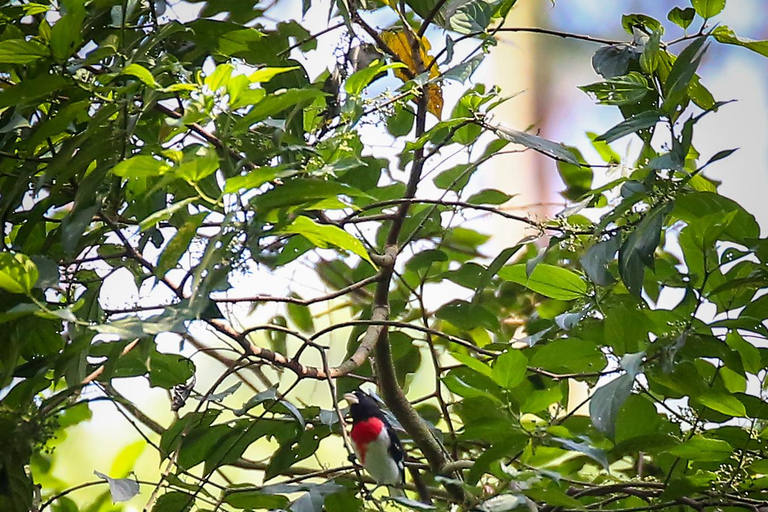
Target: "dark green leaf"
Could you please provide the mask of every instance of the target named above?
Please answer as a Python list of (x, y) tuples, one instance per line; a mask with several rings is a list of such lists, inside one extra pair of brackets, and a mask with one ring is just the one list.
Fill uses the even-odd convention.
[(622, 26), (630, 35), (634, 35), (634, 29), (638, 29), (643, 33), (656, 32), (663, 33), (664, 29), (660, 22), (654, 18), (643, 14), (626, 14), (621, 17)]
[(609, 465), (606, 453), (602, 450), (591, 445), (588, 440), (581, 442), (577, 442), (573, 440), (554, 437), (554, 440), (560, 443), (569, 450), (580, 452), (599, 463), (607, 470)]
[(701, 36), (696, 39), (682, 51), (675, 61), (667, 77), (664, 85), (666, 96), (663, 107), (664, 111), (669, 113), (673, 107), (680, 103), (684, 95), (693, 81), (696, 71), (708, 47), (705, 43), (706, 41), (706, 36)]
[(236, 488), (229, 492), (224, 501), (228, 504), (239, 509), (265, 509), (269, 510), (278, 509), (285, 509), (290, 502), (287, 497), (277, 494), (265, 494), (259, 491), (238, 491)]
[(49, 55), (48, 48), (34, 41), (28, 41), (21, 39), (7, 39), (0, 42), (0, 64), (29, 64)]
[(578, 87), (592, 97), (597, 103), (607, 105), (615, 105), (619, 106), (637, 103), (651, 90), (645, 77), (639, 73), (633, 71), (626, 75), (612, 78), (604, 82), (600, 82), (584, 86)]
[(467, 202), (470, 204), (479, 205), (484, 204), (499, 205), (504, 203), (514, 197), (496, 189), (485, 189), (470, 196)]
[(633, 47), (627, 44), (616, 44), (602, 47), (596, 51), (592, 59), (592, 66), (599, 75), (606, 79), (611, 79), (625, 75), (629, 68), (630, 62), (637, 59), (637, 52)]
[(458, 300), (454, 300), (440, 307), (435, 313), (435, 317), (446, 320), (461, 329), (467, 330), (471, 330), (477, 327), (483, 327), (489, 330), (497, 330), (499, 327), (498, 318), (482, 306), (472, 304), (465, 301)]
[(187, 512), (191, 510), (195, 500), (191, 494), (177, 491), (172, 491), (161, 495), (157, 500), (152, 508), (152, 512)]
[(653, 268), (654, 253), (660, 241), (661, 233), (667, 213), (671, 210), (671, 205), (662, 205), (656, 207), (648, 213), (633, 232), (626, 238), (619, 251), (619, 271), (623, 281), (629, 291), (639, 297), (642, 290), (644, 274), (644, 265)]
[(191, 378), (195, 371), (195, 367), (192, 361), (183, 356), (175, 354), (166, 354), (155, 352), (150, 356), (149, 365), (149, 379), (151, 387), (158, 386), (167, 389), (171, 389), (175, 386), (186, 383)]
[(485, 1), (470, 0), (460, 7), (449, 19), (450, 28), (458, 33), (467, 34), (484, 31), (489, 24), (494, 13), (494, 9), (492, 5)]
[(627, 373), (598, 388), (594, 393), (590, 401), (590, 417), (594, 426), (612, 439), (615, 435), (615, 424), (617, 416), (630, 394), (644, 354), (642, 353), (628, 354), (622, 358), (621, 366)]
[(609, 286), (614, 282), (614, 278), (607, 269), (608, 264), (613, 260), (621, 244), (620, 236), (615, 236), (607, 240), (592, 245), (580, 258), (580, 262), (588, 278), (596, 284), (603, 286)]
[(528, 437), (522, 433), (511, 431), (503, 441), (494, 444), (479, 456), (470, 470), (467, 481), (471, 485), (476, 484), (492, 463), (504, 457), (512, 457), (516, 455), (525, 448), (528, 441)]
[(667, 16), (668, 20), (674, 23), (684, 29), (687, 29), (691, 24), (694, 18), (696, 13), (693, 8), (686, 8), (682, 9), (678, 7), (675, 7), (671, 10), (670, 10)]
[(591, 167), (587, 165), (580, 151), (576, 148), (570, 148), (570, 150), (577, 158), (581, 162), (577, 165), (562, 161), (557, 161), (557, 168), (560, 175), (567, 188), (561, 193), (564, 197), (575, 201), (580, 199), (592, 189), (593, 171)]
[(605, 358), (598, 345), (591, 341), (574, 338), (564, 338), (547, 342), (538, 349), (530, 359), (531, 366), (558, 373), (572, 373), (595, 372), (602, 370), (605, 366)]
[(643, 130), (654, 127), (661, 118), (661, 113), (657, 111), (646, 111), (629, 118), (615, 126), (595, 139), (597, 141), (602, 141), (609, 143), (630, 134)]
[(577, 157), (566, 146), (526, 132), (519, 131), (509, 127), (496, 127), (495, 131), (500, 137), (513, 143), (521, 145), (529, 148), (558, 160), (564, 161), (576, 165), (580, 165)]

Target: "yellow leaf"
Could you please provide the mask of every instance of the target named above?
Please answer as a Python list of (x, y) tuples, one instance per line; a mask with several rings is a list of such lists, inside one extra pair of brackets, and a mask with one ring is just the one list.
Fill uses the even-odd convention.
[[(429, 78), (433, 79), (441, 75), (437, 65), (433, 65), (434, 59), (428, 53), (431, 47), (427, 38), (423, 37), (418, 40), (419, 46), (418, 52), (414, 52), (411, 45), (411, 37), (418, 37), (414, 34), (410, 37), (404, 30), (390, 30), (381, 33), (382, 39), (393, 53), (404, 63), (411, 72), (410, 76), (401, 69), (395, 69), (393, 74), (405, 82), (424, 71), (429, 66)], [(437, 84), (427, 84), (425, 88), (428, 100), (427, 110), (440, 120), (443, 106), (442, 88)]]

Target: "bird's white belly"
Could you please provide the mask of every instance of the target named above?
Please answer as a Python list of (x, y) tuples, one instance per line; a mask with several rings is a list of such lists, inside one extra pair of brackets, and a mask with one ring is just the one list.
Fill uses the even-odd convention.
[(398, 465), (391, 456), (389, 452), (390, 438), (384, 430), (378, 439), (369, 443), (365, 455), (365, 459), (363, 465), (368, 472), (379, 484), (388, 485), (396, 485), (400, 484), (400, 471)]

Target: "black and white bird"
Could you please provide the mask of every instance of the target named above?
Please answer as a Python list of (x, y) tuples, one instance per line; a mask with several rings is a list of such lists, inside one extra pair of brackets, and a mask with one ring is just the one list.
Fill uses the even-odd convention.
[(362, 465), (375, 480), (380, 485), (400, 486), (404, 484), (404, 452), (401, 442), (376, 401), (370, 395), (358, 390), (351, 393), (345, 394), (344, 397), (350, 405), (350, 412), (352, 419), (352, 428), (350, 434), (355, 454)]

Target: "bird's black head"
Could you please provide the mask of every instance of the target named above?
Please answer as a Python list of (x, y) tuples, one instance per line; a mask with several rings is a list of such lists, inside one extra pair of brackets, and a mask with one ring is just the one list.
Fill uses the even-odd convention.
[(345, 399), (350, 403), (350, 414), (352, 417), (353, 422), (363, 421), (369, 418), (374, 417), (384, 419), (383, 414), (376, 400), (365, 392), (356, 389), (353, 393), (344, 394)]

